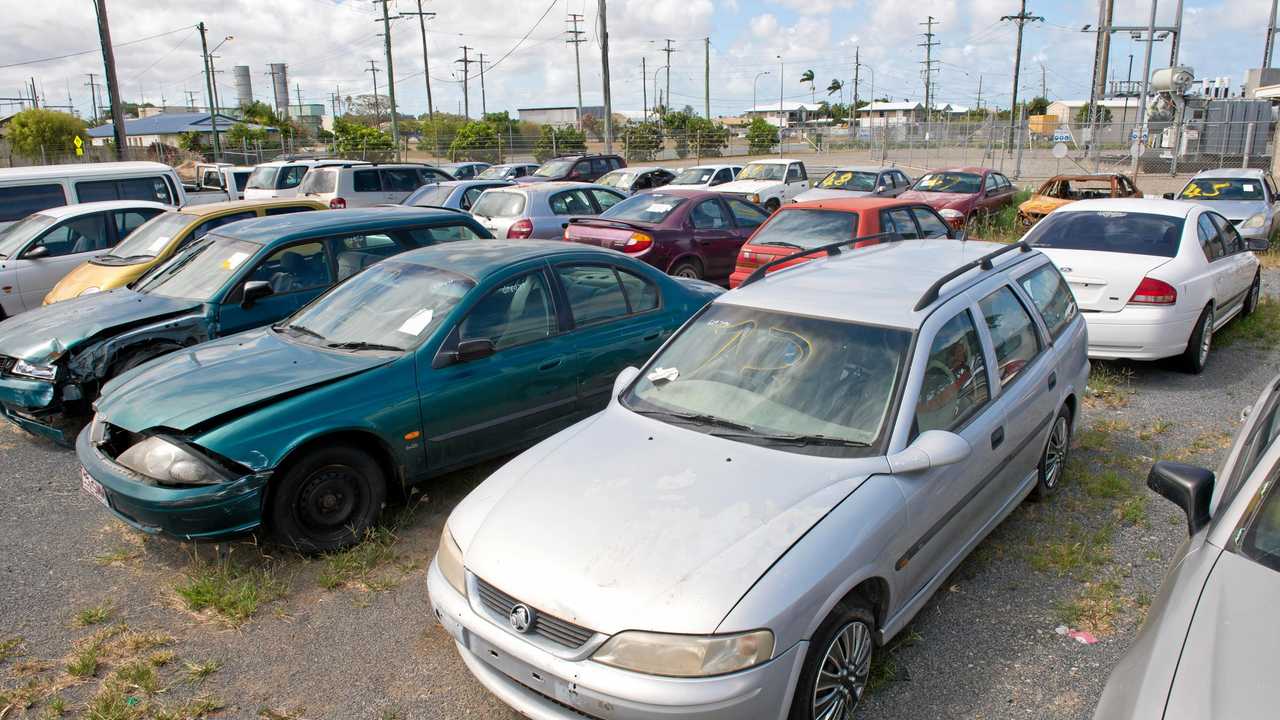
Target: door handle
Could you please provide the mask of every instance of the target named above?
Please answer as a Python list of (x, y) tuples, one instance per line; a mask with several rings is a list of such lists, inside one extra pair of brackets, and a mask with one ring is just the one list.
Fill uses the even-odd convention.
[(545, 371), (553, 369), (561, 365), (564, 358), (556, 358), (545, 362), (539, 366), (539, 371)]
[(643, 341), (647, 342), (655, 340), (661, 337), (663, 331), (657, 331), (643, 337)]
[(993, 450), (999, 447), (1003, 442), (1005, 436), (1003, 426), (995, 430), (991, 435), (991, 446)]
[(1051, 372), (1048, 379), (1048, 388), (1051, 390), (1056, 387), (1057, 381), (1056, 372)]

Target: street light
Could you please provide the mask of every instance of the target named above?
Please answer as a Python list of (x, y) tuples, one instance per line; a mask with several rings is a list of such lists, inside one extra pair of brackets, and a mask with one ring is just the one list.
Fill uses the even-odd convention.
[(782, 55), (776, 56), (780, 63), (779, 109), (779, 134), (778, 151), (779, 157), (782, 157), (784, 150), (782, 130), (784, 121), (783, 108), (783, 97), (785, 82), (785, 66)]
[(211, 110), (211, 125), (215, 126), (212, 117), (216, 113), (220, 106), (220, 102), (218, 98), (216, 76), (216, 72), (214, 69), (214, 54), (223, 44), (234, 39), (234, 36), (227, 36), (209, 51), (208, 61), (212, 88), (213, 92), (213, 102), (214, 106)]
[(769, 71), (762, 71), (756, 75), (753, 81), (753, 102), (752, 109), (754, 112), (757, 108), (757, 83), (760, 77), (771, 74)]
[[(659, 106), (656, 100), (658, 96), (658, 72), (666, 70), (669, 77), (669, 67), (665, 66), (659, 66), (655, 71), (653, 75), (653, 92), (655, 99), (655, 115), (656, 113), (656, 108)], [(670, 98), (664, 98), (661, 105), (664, 115), (669, 110)]]

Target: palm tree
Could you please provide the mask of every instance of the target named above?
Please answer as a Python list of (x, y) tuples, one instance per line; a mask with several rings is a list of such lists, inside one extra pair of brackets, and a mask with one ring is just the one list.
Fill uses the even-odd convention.
[(843, 104), (843, 91), (844, 83), (838, 79), (832, 79), (832, 80), (827, 89), (828, 96), (840, 91), (840, 104)]
[(811, 101), (815, 92), (814, 82), (815, 76), (813, 69), (807, 69), (802, 75), (800, 79), (801, 83), (809, 83), (811, 87)]

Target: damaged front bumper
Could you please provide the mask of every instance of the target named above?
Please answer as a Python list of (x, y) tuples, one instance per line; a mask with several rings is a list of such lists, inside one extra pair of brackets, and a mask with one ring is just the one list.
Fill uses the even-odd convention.
[(242, 535), (261, 526), (266, 486), (272, 472), (267, 471), (246, 475), (230, 482), (198, 487), (170, 487), (151, 484), (135, 472), (116, 463), (90, 441), (91, 426), (81, 431), (76, 441), (76, 451), (86, 476), (101, 486), (103, 493), (99, 497), (116, 517), (135, 528), (153, 534), (166, 534), (185, 540), (216, 540)]
[(74, 437), (71, 421), (64, 414), (63, 400), (80, 399), (80, 390), (78, 386), (69, 385), (65, 386), (44, 380), (28, 379), (3, 374), (0, 378), (0, 416), (22, 429), (70, 447)]

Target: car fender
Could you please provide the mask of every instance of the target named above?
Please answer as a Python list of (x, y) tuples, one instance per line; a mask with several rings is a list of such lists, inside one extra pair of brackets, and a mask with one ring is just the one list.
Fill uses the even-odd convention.
[(67, 365), (71, 375), (81, 381), (105, 378), (115, 362), (129, 351), (140, 346), (155, 343), (166, 343), (184, 347), (209, 340), (212, 335), (211, 324), (204, 312), (194, 312), (167, 318), (161, 321), (137, 326), (99, 340), (73, 351)]
[(689, 259), (693, 259), (697, 261), (701, 267), (705, 270), (706, 266), (706, 262), (698, 253), (691, 250), (681, 249), (667, 264), (663, 271), (670, 275), (670, 270), (683, 261)]

